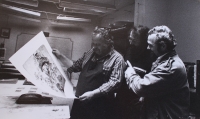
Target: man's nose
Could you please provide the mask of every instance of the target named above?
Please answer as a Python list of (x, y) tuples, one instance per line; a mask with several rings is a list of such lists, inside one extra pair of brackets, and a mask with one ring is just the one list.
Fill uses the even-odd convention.
[(150, 50), (150, 48), (151, 47), (147, 46), (147, 49)]

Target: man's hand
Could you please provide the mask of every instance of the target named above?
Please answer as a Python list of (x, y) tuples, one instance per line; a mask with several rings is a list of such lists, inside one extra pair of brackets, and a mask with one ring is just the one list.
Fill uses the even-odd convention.
[(131, 78), (129, 77), (133, 75), (133, 74), (137, 74), (136, 73), (130, 62), (127, 60), (127, 63), (128, 67), (125, 72), (125, 78), (127, 79)]
[(128, 67), (125, 72), (125, 78), (127, 79), (131, 77), (132, 75), (136, 74), (135, 69), (134, 71), (133, 67)]
[(82, 101), (87, 102), (91, 100), (94, 96), (95, 95), (93, 91), (89, 91), (87, 92), (86, 92), (82, 95), (79, 97), (80, 101)]
[(127, 86), (128, 84), (130, 89), (130, 85), (133, 80), (131, 77), (132, 76), (136, 74), (135, 69), (134, 71), (133, 67), (128, 67), (126, 71), (125, 70), (125, 75)]
[(52, 52), (58, 59), (61, 55), (60, 51), (56, 49), (53, 49)]
[(93, 99), (93, 98), (97, 98), (101, 96), (102, 96), (102, 94), (99, 89), (94, 89), (96, 90), (86, 92), (82, 95), (79, 97), (80, 101), (88, 102), (89, 101)]
[(60, 50), (54, 49), (53, 48), (52, 52), (61, 62), (64, 66), (68, 68), (72, 66), (73, 65), (73, 61), (65, 56), (58, 51)]

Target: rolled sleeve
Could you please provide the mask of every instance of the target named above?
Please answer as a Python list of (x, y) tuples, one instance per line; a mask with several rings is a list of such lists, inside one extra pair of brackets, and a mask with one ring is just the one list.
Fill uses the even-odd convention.
[(67, 69), (67, 70), (69, 73), (76, 72), (80, 72), (82, 69), (82, 64), (85, 56), (85, 52), (84, 54), (81, 58), (76, 61), (74, 61), (72, 66)]
[(122, 58), (118, 58), (115, 63), (112, 71), (108, 82), (104, 83), (103, 85), (99, 87), (100, 92), (107, 94), (108, 93), (116, 90), (120, 85), (122, 80), (123, 74), (124, 71), (123, 71), (125, 64), (124, 65), (124, 60)]

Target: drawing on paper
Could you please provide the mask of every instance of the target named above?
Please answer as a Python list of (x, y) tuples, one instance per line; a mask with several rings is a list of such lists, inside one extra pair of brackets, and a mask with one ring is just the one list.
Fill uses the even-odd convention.
[(36, 52), (31, 55), (26, 61), (23, 65), (24, 69), (31, 75), (34, 76), (37, 81), (45, 88), (45, 87), (49, 87), (51, 89), (56, 92), (64, 92), (65, 79), (64, 78), (54, 63), (45, 46), (43, 45), (41, 45), (36, 51)]

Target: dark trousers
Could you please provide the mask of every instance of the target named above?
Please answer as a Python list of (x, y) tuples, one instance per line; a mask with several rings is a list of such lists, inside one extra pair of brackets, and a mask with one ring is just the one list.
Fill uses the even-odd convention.
[(89, 102), (85, 103), (81, 101), (78, 100), (80, 99), (75, 99), (72, 107), (71, 114), (71, 118), (69, 119), (114, 119), (113, 116), (114, 116), (113, 112), (114, 112), (113, 100), (109, 100), (106, 98), (96, 98)]

